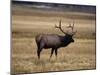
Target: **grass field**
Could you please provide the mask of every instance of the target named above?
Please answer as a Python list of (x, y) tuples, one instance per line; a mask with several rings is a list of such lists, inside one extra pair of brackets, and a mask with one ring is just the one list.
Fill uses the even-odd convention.
[[(95, 69), (96, 67), (96, 57), (95, 52), (96, 54), (95, 45), (95, 16), (96, 16), (95, 14), (85, 13), (60, 11), (61, 12), (55, 11), (51, 11), (35, 9), (31, 9), (27, 8), (14, 6), (12, 9), (12, 58), (12, 62), (11, 67), (12, 71), (11, 71), (13, 74), (24, 73), (26, 73), (42, 72), (53, 71), (75, 70), (88, 69)], [(75, 29), (77, 29), (77, 34), (74, 36), (75, 42), (67, 46), (68, 47), (60, 48), (58, 51), (58, 55), (57, 60), (54, 55), (53, 55), (51, 60), (49, 59), (51, 50), (50, 49), (46, 49), (42, 51), (40, 60), (38, 60), (36, 52), (37, 49), (36, 44), (34, 38), (37, 34), (43, 33), (48, 34), (56, 34), (63, 35), (59, 30), (54, 28), (54, 25), (57, 24), (60, 19), (62, 20), (62, 26), (65, 31), (66, 31), (66, 26), (70, 23), (68, 22), (72, 23), (74, 18), (75, 24)]]

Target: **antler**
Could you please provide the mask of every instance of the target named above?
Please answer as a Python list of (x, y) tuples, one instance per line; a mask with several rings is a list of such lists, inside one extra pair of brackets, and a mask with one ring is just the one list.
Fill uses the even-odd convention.
[(78, 30), (74, 31), (73, 28), (74, 30), (74, 22), (73, 20), (73, 24), (72, 27), (70, 23), (68, 27), (67, 25), (67, 28), (71, 28), (72, 30), (72, 35), (74, 35), (77, 31)]
[(59, 28), (65, 35), (67, 33), (65, 32), (64, 32), (61, 26), (61, 19), (59, 22), (59, 26), (55, 25), (55, 28)]
[(66, 32), (65, 33), (61, 26), (61, 19), (59, 22), (59, 26), (55, 25), (55, 28), (61, 29), (59, 30), (61, 31), (65, 34), (68, 34), (73, 36), (77, 31), (74, 31), (74, 22), (73, 20), (73, 25), (69, 24), (70, 25), (66, 27), (69, 28), (73, 29), (72, 30), (72, 33), (70, 34)]

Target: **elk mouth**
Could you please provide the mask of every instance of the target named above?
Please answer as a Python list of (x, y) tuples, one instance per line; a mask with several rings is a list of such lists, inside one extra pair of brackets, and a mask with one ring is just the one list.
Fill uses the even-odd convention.
[(74, 40), (72, 38), (72, 42), (74, 42)]

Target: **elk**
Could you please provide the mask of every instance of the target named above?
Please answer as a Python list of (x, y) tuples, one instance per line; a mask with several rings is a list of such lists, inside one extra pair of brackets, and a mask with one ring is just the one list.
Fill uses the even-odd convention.
[(70, 23), (69, 26), (66, 28), (71, 28), (72, 32), (71, 30), (71, 33), (66, 32), (62, 29), (61, 24), (61, 19), (59, 22), (59, 26), (55, 25), (55, 28), (58, 28), (63, 34), (64, 32), (64, 37), (63, 35), (53, 34), (40, 34), (35, 37), (35, 39), (37, 46), (37, 55), (39, 60), (40, 58), (40, 54), (43, 49), (46, 49), (51, 48), (51, 53), (50, 58), (51, 58), (53, 53), (55, 52), (55, 55), (57, 59), (57, 52), (59, 48), (64, 47), (68, 45), (73, 42), (74, 42), (73, 35), (75, 35), (76, 31), (72, 30), (74, 29), (74, 23), (73, 23), (72, 27)]

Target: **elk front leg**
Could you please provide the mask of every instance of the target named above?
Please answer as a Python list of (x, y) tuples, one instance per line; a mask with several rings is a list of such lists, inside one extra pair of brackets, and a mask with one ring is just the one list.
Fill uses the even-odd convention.
[(55, 54), (57, 60), (57, 49), (55, 49)]
[(51, 58), (54, 51), (54, 49), (52, 47), (50, 58)]
[(40, 53), (42, 49), (38, 49), (37, 51), (38, 59), (40, 59)]

